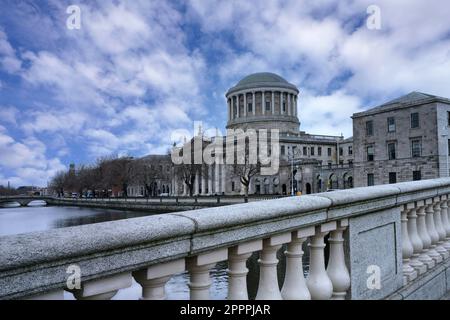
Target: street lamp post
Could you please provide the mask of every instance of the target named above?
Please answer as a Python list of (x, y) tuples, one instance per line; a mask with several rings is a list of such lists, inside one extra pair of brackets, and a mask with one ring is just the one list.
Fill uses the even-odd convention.
[(291, 152), (288, 153), (288, 157), (291, 162), (291, 196), (294, 196), (294, 178), (295, 180), (294, 173), (294, 160), (296, 160), (295, 156), (298, 155), (298, 151), (296, 150), (294, 151), (292, 147)]

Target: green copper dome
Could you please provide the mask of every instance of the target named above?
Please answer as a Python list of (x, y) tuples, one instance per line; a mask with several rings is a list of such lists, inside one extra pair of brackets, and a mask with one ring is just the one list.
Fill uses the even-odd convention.
[(290, 83), (280, 76), (276, 74), (267, 72), (263, 72), (261, 73), (256, 73), (249, 75), (245, 77), (237, 83), (237, 85), (230, 89), (227, 93), (227, 95), (234, 92), (247, 89), (255, 89), (263, 87), (270, 88), (284, 88), (293, 90), (299, 92), (296, 86)]

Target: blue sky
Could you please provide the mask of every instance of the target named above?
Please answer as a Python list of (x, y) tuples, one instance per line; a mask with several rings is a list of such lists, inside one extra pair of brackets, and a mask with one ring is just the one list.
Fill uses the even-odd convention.
[[(450, 5), (447, 1), (391, 0), (376, 1), (318, 0), (219, 1), (214, 0), (170, 1), (131, 0), (127, 1), (29, 1), (2, 0), (0, 15), (0, 184), (27, 185), (44, 185), (56, 171), (66, 169), (70, 163), (93, 163), (97, 157), (112, 154), (140, 156), (152, 153), (164, 153), (172, 143), (174, 132), (193, 131), (193, 121), (203, 121), (204, 127), (224, 130), (226, 119), (225, 92), (245, 75), (255, 72), (268, 71), (277, 73), (300, 88), (299, 109), (301, 129), (311, 133), (352, 136), (351, 114), (415, 90), (450, 97)], [(68, 30), (66, 8), (74, 4), (81, 8), (81, 30)], [(370, 30), (366, 27), (367, 9), (372, 3), (380, 7), (381, 30)]]

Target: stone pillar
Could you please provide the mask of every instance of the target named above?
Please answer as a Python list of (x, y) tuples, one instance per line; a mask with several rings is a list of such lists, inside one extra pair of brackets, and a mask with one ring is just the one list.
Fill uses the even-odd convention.
[(256, 114), (256, 106), (255, 91), (253, 91), (252, 94), (252, 108), (253, 116), (257, 115)]
[(296, 116), (298, 115), (297, 102), (297, 96), (295, 95), (293, 95), (294, 105), (294, 115)]
[(224, 249), (220, 249), (210, 252), (204, 253), (192, 258), (188, 258), (186, 262), (187, 268), (189, 272), (190, 276), (190, 281), (188, 285), (190, 289), (190, 300), (210, 300), (209, 291), (212, 282), (211, 281), (209, 271), (215, 266), (217, 262), (227, 260), (228, 251), (225, 247)]
[(330, 252), (328, 265), (326, 270), (329, 277), (333, 285), (333, 292), (332, 299), (337, 300), (344, 300), (346, 296), (347, 292), (350, 287), (350, 275), (345, 262), (344, 248), (343, 244), (344, 242), (343, 233), (348, 226), (348, 219), (339, 220), (336, 230), (331, 231), (329, 239), (330, 248)]
[(313, 300), (327, 300), (331, 298), (333, 293), (333, 285), (325, 269), (324, 250), (325, 247), (324, 238), (329, 232), (336, 229), (336, 222), (329, 222), (316, 227), (315, 234), (311, 239), (311, 243), (309, 244), (310, 250), (310, 269), (307, 281), (307, 285)]
[(303, 255), (302, 245), (307, 239), (309, 237), (315, 235), (315, 226), (305, 228), (297, 231), (292, 234), (292, 241), (288, 244), (287, 251), (285, 251), (286, 259), (286, 270), (284, 283), (281, 292), (282, 298), (285, 300), (310, 300), (311, 298), (304, 276), (302, 259)]
[(73, 290), (72, 292), (74, 296), (77, 300), (109, 300), (121, 289), (129, 287), (132, 285), (132, 277), (130, 272), (126, 272), (124, 273), (118, 274), (99, 279), (83, 282), (80, 290)]
[(194, 195), (197, 196), (199, 195), (199, 188), (200, 176), (198, 171), (197, 170), (195, 174), (194, 189)]
[(265, 91), (261, 91), (262, 95), (261, 93), (261, 101), (262, 113), (264, 116), (265, 112)]
[(416, 202), (417, 208), (417, 223), (418, 233), (423, 245), (423, 249), (418, 259), (426, 265), (428, 270), (435, 266), (435, 262), (429, 254), (429, 252), (431, 245), (431, 238), (428, 233), (428, 230), (426, 225), (425, 200), (421, 200)]
[(435, 262), (435, 263), (439, 263), (443, 260), (441, 255), (436, 251), (436, 245), (439, 239), (439, 236), (435, 228), (434, 220), (433, 213), (434, 215), (433, 207), (433, 203), (432, 199), (427, 199), (425, 203), (426, 205), (426, 222), (428, 234), (430, 235), (431, 241), (431, 245), (428, 254)]
[(287, 102), (288, 107), (288, 111), (289, 115), (292, 115), (293, 117), (294, 113), (291, 107), (291, 95), (288, 91), (288, 93), (286, 93), (286, 95), (288, 102), (287, 100), (288, 104)]
[(243, 102), (244, 104), (244, 117), (247, 117), (248, 108), (247, 103), (247, 94), (245, 91), (244, 95), (243, 100), (244, 98)]
[(418, 233), (417, 224), (417, 220), (416, 207), (414, 203), (408, 203), (407, 206), (408, 213), (407, 218), (408, 218), (407, 225), (408, 233), (411, 243), (413, 247), (413, 253), (410, 259), (410, 266), (414, 268), (418, 273), (418, 275), (423, 274), (427, 269), (426, 265), (420, 260), (420, 254), (423, 250), (423, 243)]
[(217, 162), (215, 165), (215, 188), (214, 192), (217, 194), (220, 194), (220, 166)]
[(228, 280), (228, 300), (248, 300), (247, 283), (246, 279), (248, 271), (246, 267), (246, 262), (253, 252), (260, 251), (262, 248), (262, 239), (253, 241), (237, 245), (237, 246), (229, 249), (228, 258), (228, 263), (229, 267), (228, 272), (229, 279)]
[(433, 208), (434, 214), (433, 214), (435, 225), (436, 230), (438, 235), (438, 240), (436, 250), (443, 258), (444, 260), (448, 258), (449, 256), (449, 252), (443, 247), (445, 240), (446, 236), (446, 232), (444, 228), (443, 227), (442, 218), (441, 220), (441, 215), (440, 196), (433, 198)]
[(162, 300), (166, 299), (165, 288), (166, 283), (168, 282), (173, 275), (184, 272), (185, 268), (185, 259), (180, 259), (178, 260), (170, 261), (165, 263), (157, 264), (149, 267), (145, 269), (133, 272), (133, 276), (138, 283), (142, 286), (142, 295), (141, 300)]
[(280, 91), (280, 114), (285, 114), (285, 111), (283, 111), (283, 92)]
[(402, 268), (403, 274), (403, 285), (405, 285), (409, 282), (417, 278), (417, 272), (414, 268), (410, 266), (410, 258), (413, 253), (413, 247), (409, 238), (408, 230), (407, 225), (408, 220), (407, 217), (409, 210), (406, 205), (405, 205), (401, 213), (401, 221), (402, 243), (402, 256), (403, 270)]
[(213, 194), (213, 189), (212, 185), (213, 177), (213, 169), (212, 165), (208, 165), (208, 194), (211, 195)]
[(206, 168), (202, 168), (201, 171), (201, 195), (206, 195)]
[(263, 241), (263, 248), (260, 254), (260, 258), (258, 262), (260, 266), (260, 276), (257, 294), (255, 300), (281, 300), (282, 298), (279, 288), (277, 273), (277, 268), (278, 260), (276, 256), (278, 250), (281, 248), (282, 244), (287, 243), (291, 241), (291, 233), (287, 233), (285, 234), (277, 235)]
[(271, 99), (272, 115), (276, 114), (275, 113), (275, 93), (276, 92), (272, 91)]
[(225, 195), (226, 191), (226, 168), (225, 164), (222, 164), (221, 169), (222, 172), (220, 173), (222, 174), (221, 179), (222, 180), (221, 183), (221, 190)]
[(227, 99), (228, 111), (228, 121), (231, 121), (233, 119), (232, 108), (232, 104), (230, 99)]

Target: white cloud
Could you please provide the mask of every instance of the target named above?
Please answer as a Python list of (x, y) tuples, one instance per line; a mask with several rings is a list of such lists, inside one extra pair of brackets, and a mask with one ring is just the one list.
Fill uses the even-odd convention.
[(0, 68), (4, 69), (7, 72), (12, 74), (18, 72), (21, 68), (22, 62), (17, 58), (16, 53), (14, 49), (9, 42), (7, 36), (0, 26)]

